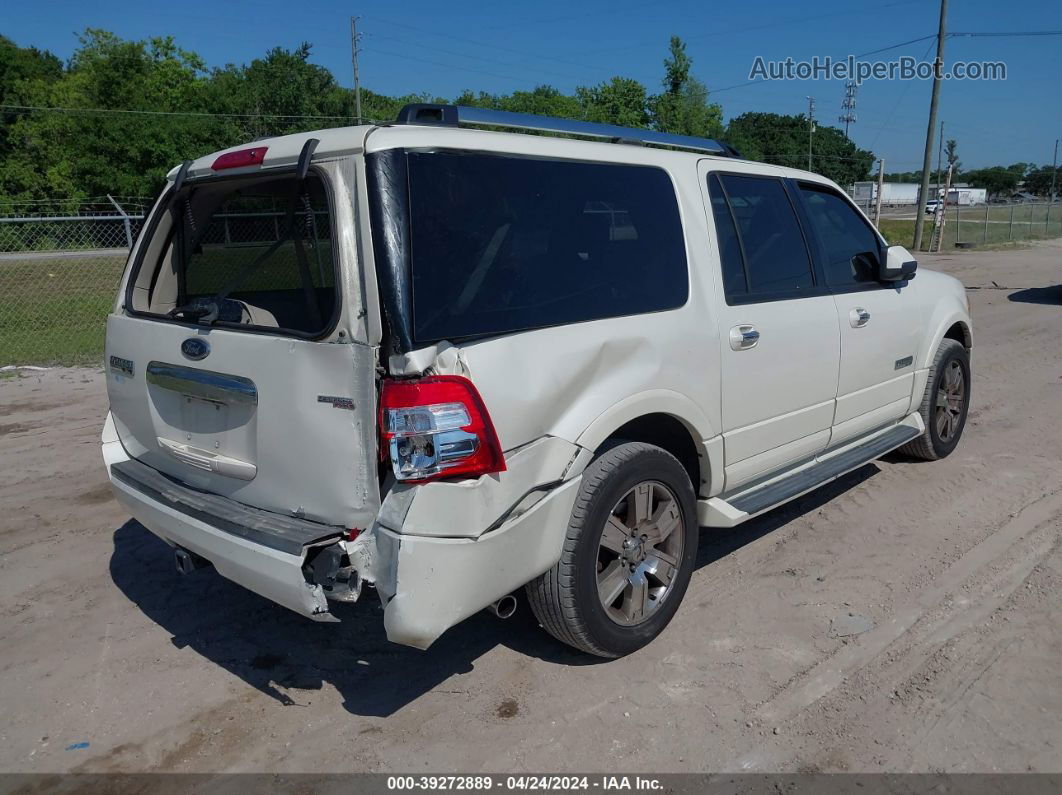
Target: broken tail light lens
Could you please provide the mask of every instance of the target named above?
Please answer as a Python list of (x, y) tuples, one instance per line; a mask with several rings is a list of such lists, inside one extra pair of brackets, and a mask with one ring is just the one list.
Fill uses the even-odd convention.
[(470, 380), (460, 376), (432, 376), (408, 381), (384, 380), (380, 404), (381, 452), (388, 451), (396, 479), (402, 482), (424, 482), (445, 477), (472, 477), (505, 471), (505, 461), (495, 429), (480, 395)]
[(262, 164), (268, 147), (262, 146), (222, 154), (215, 160), (211, 168), (215, 171), (234, 168), (238, 168)]

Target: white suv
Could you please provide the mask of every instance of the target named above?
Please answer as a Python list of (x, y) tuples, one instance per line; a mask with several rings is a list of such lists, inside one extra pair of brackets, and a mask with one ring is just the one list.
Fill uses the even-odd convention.
[[(950, 454), (962, 433), (969, 401), (971, 324), (963, 287), (949, 276), (919, 270), (905, 249), (887, 244), (839, 187), (818, 175), (744, 160), (722, 143), (617, 127), (449, 106), (407, 106), (396, 123), (275, 137), (174, 168), (133, 251), (107, 329), (109, 408), (102, 449), (117, 498), (140, 522), (172, 545), (182, 573), (204, 566), (306, 617), (334, 622), (328, 600), (355, 601), (368, 582), (382, 600), (388, 638), (425, 649), (448, 628), (486, 607), (507, 614), (521, 585), (539, 622), (560, 640), (606, 658), (626, 654), (658, 636), (677, 610), (695, 565), (699, 527), (730, 527), (781, 504), (896, 448), (928, 460)], [(469, 129), (469, 125), (516, 128), (540, 134)]]

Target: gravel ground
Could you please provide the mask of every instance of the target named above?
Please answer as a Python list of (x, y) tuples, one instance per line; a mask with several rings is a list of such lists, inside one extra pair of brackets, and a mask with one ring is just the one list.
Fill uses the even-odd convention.
[(510, 622), (480, 614), (449, 632), (427, 653), (387, 644), (375, 598), (340, 610), (342, 625), (311, 623), (205, 571), (179, 579), (168, 548), (121, 512), (106, 483), (97, 443), (107, 401), (101, 372), (73, 368), (0, 377), (0, 702), (0, 771), (42, 771), (553, 771), (1062, 771), (1062, 623), (1058, 619), (1062, 589), (1062, 244), (1026, 249), (923, 257), (923, 264), (959, 275), (971, 290), (975, 328), (973, 404), (965, 437), (950, 459), (927, 464), (892, 455), (738, 529), (703, 531), (699, 567), (672, 627), (650, 647), (617, 662), (592, 661), (560, 646), (535, 627), (525, 604)]

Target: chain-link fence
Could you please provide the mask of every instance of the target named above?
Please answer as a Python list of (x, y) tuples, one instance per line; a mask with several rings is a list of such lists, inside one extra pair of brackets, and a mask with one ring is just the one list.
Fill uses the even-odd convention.
[[(934, 250), (987, 246), (1034, 240), (1052, 239), (1062, 237), (1062, 202), (1005, 202), (971, 205), (948, 205), (944, 213), (942, 230), (938, 238), (934, 236), (935, 215), (915, 205), (882, 206), (878, 227), (889, 242), (909, 247), (913, 245), (914, 225), (919, 211), (925, 214), (923, 250), (928, 250), (932, 242)], [(876, 208), (870, 200), (860, 199), (857, 203), (872, 220), (875, 216)]]
[(145, 203), (127, 201), (123, 204), (105, 202), (109, 206), (71, 206), (49, 214), (34, 214), (28, 206), (15, 208), (15, 214), (0, 215), (0, 366), (12, 364), (78, 364), (99, 362), (102, 354), (105, 319), (113, 303), (118, 282), (131, 245), (143, 223)]
[[(140, 230), (148, 201), (109, 202), (110, 212), (101, 207), (73, 207), (61, 214), (35, 215), (24, 211), (16, 215), (0, 215), (0, 366), (15, 364), (88, 364), (100, 362), (103, 350), (104, 327), (130, 247)], [(1062, 202), (949, 206), (939, 244), (940, 250), (1062, 237)], [(284, 236), (284, 211), (271, 207), (232, 207), (215, 217), (203, 241), (208, 256), (212, 248), (225, 249), (225, 263), (241, 267), (254, 250)], [(300, 208), (298, 225), (314, 227), (301, 238), (315, 242), (310, 251), (316, 287), (330, 287), (330, 268), (323, 265), (331, 259), (327, 213), (315, 206), (312, 211)], [(922, 208), (910, 206), (884, 209), (878, 225), (888, 242), (912, 246), (915, 214)], [(283, 272), (275, 278), (294, 279), (294, 254), (282, 248), (269, 266), (255, 276), (254, 282), (273, 277), (275, 268)], [(925, 247), (937, 242), (933, 232), (933, 216), (926, 214)], [(295, 284), (269, 284), (271, 289)]]
[[(65, 214), (0, 215), (0, 365), (94, 364), (102, 359), (106, 316), (112, 308), (129, 251), (143, 224), (147, 203), (114, 203), (109, 214), (77, 208)], [(294, 302), (301, 312), (305, 304), (302, 268), (322, 305), (316, 308), (323, 317), (329, 314), (334, 286), (330, 221), (322, 187), (315, 182), (290, 209), (287, 197), (238, 195), (223, 205), (198, 227), (193, 220), (188, 234), (194, 248), (185, 253), (188, 296), (254, 293), (258, 299), (257, 321), (271, 325), (294, 322), (284, 314)], [(223, 301), (223, 315), (230, 310), (247, 313), (245, 302)], [(299, 238), (303, 256), (297, 252), (293, 237)]]

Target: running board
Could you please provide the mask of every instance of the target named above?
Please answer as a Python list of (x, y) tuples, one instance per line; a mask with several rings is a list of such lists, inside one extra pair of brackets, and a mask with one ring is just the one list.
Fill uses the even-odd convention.
[(922, 423), (918, 422), (918, 428), (908, 424), (900, 424), (866, 441), (783, 478), (727, 498), (717, 497), (699, 502), (699, 520), (703, 526), (731, 527), (755, 515), (777, 506), (829, 482), (877, 458), (918, 437), (923, 431)]

